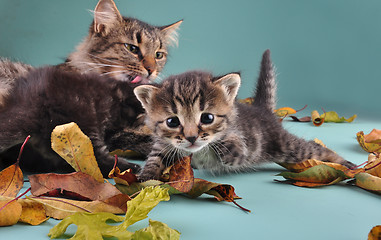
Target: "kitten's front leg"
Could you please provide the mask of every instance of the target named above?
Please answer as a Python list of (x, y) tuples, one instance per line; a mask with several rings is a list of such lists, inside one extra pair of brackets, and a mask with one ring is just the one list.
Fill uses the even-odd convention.
[(229, 167), (239, 167), (246, 164), (248, 152), (247, 147), (243, 138), (237, 134), (233, 133), (226, 136), (222, 139), (220, 140), (218, 146), (217, 144), (216, 152), (220, 159), (223, 164), (228, 166)]
[(163, 154), (162, 150), (163, 148), (161, 144), (157, 143), (156, 142), (153, 146), (151, 153), (149, 154), (145, 164), (141, 172), (138, 176), (139, 181), (143, 182), (152, 179), (160, 179), (160, 177), (162, 173), (165, 168), (165, 166), (163, 162)]

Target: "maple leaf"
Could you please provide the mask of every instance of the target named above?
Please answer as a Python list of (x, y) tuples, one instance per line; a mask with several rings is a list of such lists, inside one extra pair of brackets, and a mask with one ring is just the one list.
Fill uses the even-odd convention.
[(56, 126), (51, 134), (52, 149), (57, 153), (64, 159), (78, 172), (83, 172), (88, 174), (94, 177), (98, 182), (104, 182), (103, 176), (99, 168), (94, 154), (93, 147), (90, 140), (80, 129), (76, 123), (72, 122), (67, 124)]
[[(137, 222), (146, 218), (148, 213), (161, 201), (168, 201), (169, 199), (168, 190), (158, 187), (149, 187), (144, 189), (131, 201), (127, 202), (128, 208), (125, 217), (119, 216), (109, 213), (96, 213), (92, 214), (88, 213), (77, 213), (66, 218), (50, 230), (48, 235), (52, 238), (56, 238), (65, 233), (68, 226), (72, 224), (77, 225), (77, 231), (72, 239), (103, 239), (103, 237), (115, 237), (119, 239), (137, 239), (138, 236), (142, 237), (143, 236), (148, 237), (165, 232), (158, 238), (146, 238), (149, 239), (179, 239), (179, 233), (174, 230), (170, 230), (168, 226), (154, 221), (150, 221), (150, 225), (147, 229), (134, 233), (127, 231), (127, 227)], [(122, 222), (116, 226), (112, 226), (106, 223), (109, 219), (115, 222)]]

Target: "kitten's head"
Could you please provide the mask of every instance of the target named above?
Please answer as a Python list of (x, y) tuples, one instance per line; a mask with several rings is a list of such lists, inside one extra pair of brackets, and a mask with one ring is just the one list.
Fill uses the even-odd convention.
[(202, 72), (188, 72), (183, 74), (169, 77), (159, 86), (143, 85), (135, 88), (134, 92), (138, 99), (142, 104), (146, 111), (147, 115), (146, 123), (153, 131), (155, 135), (178, 149), (191, 153), (199, 151), (209, 144), (217, 141), (225, 134), (229, 124), (234, 124), (234, 120), (236, 115), (235, 110), (234, 103), (240, 84), (240, 77), (238, 73), (233, 73), (220, 77), (215, 78), (211, 74)]
[(153, 26), (133, 18), (123, 17), (120, 14), (115, 4), (112, 0), (99, 0), (94, 12), (94, 20), (90, 28), (88, 37), (78, 46), (77, 51), (70, 55), (68, 61), (82, 72), (95, 72), (101, 74), (110, 76), (119, 80), (136, 82), (140, 82), (144, 79), (151, 81), (155, 79), (162, 70), (167, 61), (168, 47), (173, 44), (177, 44), (177, 30), (182, 21), (166, 26), (160, 27)]

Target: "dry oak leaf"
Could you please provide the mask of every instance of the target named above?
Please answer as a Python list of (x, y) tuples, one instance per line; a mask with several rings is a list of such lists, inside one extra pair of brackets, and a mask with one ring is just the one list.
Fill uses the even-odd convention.
[(368, 240), (380, 240), (381, 238), (381, 225), (376, 225), (378, 226), (373, 227), (369, 233), (368, 236)]
[(19, 163), (15, 163), (0, 172), (0, 196), (12, 197), (16, 197), (18, 193), (23, 186), (24, 181), (22, 172), (18, 164)]
[(356, 134), (358, 143), (359, 143), (362, 148), (366, 151), (372, 153), (374, 152), (381, 153), (381, 130), (374, 129), (368, 134), (366, 135), (365, 136), (363, 131), (361, 131)]
[(74, 172), (76, 173), (64, 174), (56, 174), (52, 173), (48, 174), (38, 174), (29, 176), (30, 183), (31, 187), (31, 191), (34, 196), (39, 196), (43, 195), (48, 194), (52, 191), (55, 192), (59, 189), (58, 193), (67, 193), (79, 196), (89, 200), (99, 200), (118, 207), (125, 206), (125, 203), (130, 199), (128, 195), (123, 194), (113, 185), (109, 183), (101, 183), (97, 181), (91, 176), (81, 172)]
[(4, 200), (0, 200), (0, 226), (10, 226), (15, 224), (19, 221), (22, 211), (22, 207), (20, 203), (16, 201)]
[(52, 149), (68, 162), (77, 172), (83, 172), (88, 174), (92, 176), (99, 182), (103, 182), (104, 180), (101, 172), (99, 168), (94, 154), (93, 147), (91, 141), (80, 129), (76, 123), (73, 122), (55, 127), (51, 135)]

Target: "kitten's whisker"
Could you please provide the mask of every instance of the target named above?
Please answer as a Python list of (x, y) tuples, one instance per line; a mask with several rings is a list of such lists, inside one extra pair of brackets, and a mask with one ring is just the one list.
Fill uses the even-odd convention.
[(104, 58), (94, 55), (90, 53), (86, 53), (89, 55), (98, 59), (105, 61), (107, 61), (114, 64), (118, 64), (119, 66), (118, 62), (114, 61)]
[(120, 68), (124, 68), (124, 66), (118, 65), (105, 64), (101, 63), (85, 62), (77, 62), (80, 63), (90, 65), (95, 65), (101, 67), (113, 67)]
[(110, 74), (119, 73), (128, 73), (128, 71), (124, 70), (115, 70), (117, 71), (112, 71), (100, 74), (102, 75), (100, 76), (105, 76)]

